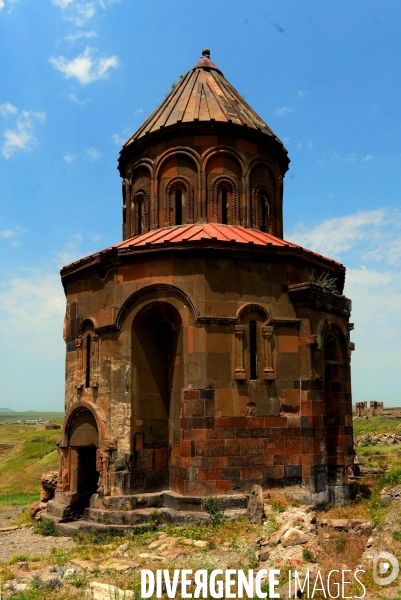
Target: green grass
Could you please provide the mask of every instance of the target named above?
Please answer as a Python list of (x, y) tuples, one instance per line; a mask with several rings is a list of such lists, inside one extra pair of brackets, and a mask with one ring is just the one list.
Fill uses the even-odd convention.
[(7, 506), (22, 506), (26, 505), (31, 504), (39, 500), (39, 493), (20, 493), (18, 494), (10, 494), (0, 495), (0, 505)]
[(392, 418), (378, 417), (374, 417), (366, 420), (362, 419), (354, 419), (353, 423), (354, 431), (354, 435), (374, 434), (387, 433), (401, 433), (401, 426), (399, 427), (397, 426), (401, 425), (401, 418)]
[(38, 419), (56, 421), (54, 422), (61, 423), (64, 417), (64, 412), (0, 412), (0, 421), (7, 422), (7, 423), (16, 421), (17, 420), (31, 420)]
[(40, 477), (46, 471), (58, 469), (58, 456), (56, 442), (61, 436), (61, 430), (36, 430), (36, 426), (19, 423), (12, 423), (0, 426), (0, 436), (3, 444), (10, 443), (10, 449), (0, 453), (0, 497), (11, 496), (17, 496), (22, 494), (37, 495), (40, 489)]

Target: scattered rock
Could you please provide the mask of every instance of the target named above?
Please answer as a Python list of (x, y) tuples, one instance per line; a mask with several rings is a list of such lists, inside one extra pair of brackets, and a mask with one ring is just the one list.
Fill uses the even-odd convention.
[(128, 543), (124, 543), (117, 548), (115, 552), (115, 556), (123, 556), (129, 548), (129, 544)]
[(72, 577), (75, 576), (76, 572), (76, 570), (72, 568), (67, 568), (63, 575), (63, 579), (67, 579)]
[(303, 596), (303, 592), (299, 589), (297, 589), (297, 593), (295, 595), (294, 584), (291, 587), (291, 592), (289, 588), (290, 588), (289, 583), (284, 584), (279, 590), (277, 590), (278, 593), (280, 598), (302, 598)]
[(29, 510), (29, 513), (31, 517), (37, 520), (39, 520), (41, 513), (46, 509), (47, 505), (45, 502), (40, 501), (33, 504), (32, 504)]
[(55, 491), (57, 487), (58, 477), (58, 471), (53, 471), (42, 475), (41, 480), (40, 502), (47, 502), (54, 498)]
[(203, 548), (207, 547), (208, 543), (205, 541), (198, 540), (194, 542), (194, 546), (198, 548)]
[(304, 532), (303, 533), (300, 529), (290, 528), (281, 536), (280, 542), (284, 548), (291, 546), (299, 545), (307, 542), (308, 540)]
[(134, 592), (127, 590), (122, 590), (114, 586), (97, 582), (91, 582), (87, 591), (90, 599), (97, 600), (110, 600), (110, 598), (117, 600), (128, 600), (130, 599), (135, 600)]
[(264, 508), (264, 503), (262, 487), (259, 485), (254, 485), (252, 489), (251, 493), (249, 497), (247, 509), (247, 517), (250, 522), (254, 524), (261, 524), (265, 515)]

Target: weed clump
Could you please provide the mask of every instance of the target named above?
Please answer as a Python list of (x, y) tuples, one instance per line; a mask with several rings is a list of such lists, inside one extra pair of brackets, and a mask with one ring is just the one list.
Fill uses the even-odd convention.
[(33, 529), (35, 533), (45, 536), (50, 536), (57, 537), (59, 534), (57, 530), (54, 521), (51, 519), (45, 518), (39, 521), (35, 521), (33, 525)]
[(215, 526), (220, 525), (225, 519), (224, 514), (224, 510), (221, 509), (219, 501), (217, 497), (210, 496), (205, 498), (204, 505), (206, 512), (209, 514), (212, 525)]

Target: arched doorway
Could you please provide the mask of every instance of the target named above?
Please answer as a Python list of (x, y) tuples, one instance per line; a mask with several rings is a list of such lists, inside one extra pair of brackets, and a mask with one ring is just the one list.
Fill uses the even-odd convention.
[(166, 301), (154, 301), (142, 308), (134, 319), (132, 333), (132, 383), (134, 448), (135, 464), (132, 487), (134, 491), (161, 491), (169, 488), (170, 445), (172, 434), (172, 419), (178, 418), (183, 382), (182, 327), (181, 316), (177, 309)]
[(99, 446), (99, 436), (97, 424), (95, 418), (90, 410), (84, 409), (76, 414), (71, 424), (69, 432), (69, 445), (72, 457), (75, 457), (76, 463), (74, 471), (74, 480), (73, 484), (77, 494), (77, 499), (74, 505), (74, 512), (78, 514), (82, 514), (85, 508), (89, 506), (91, 496), (97, 491), (99, 475), (96, 469), (96, 453)]

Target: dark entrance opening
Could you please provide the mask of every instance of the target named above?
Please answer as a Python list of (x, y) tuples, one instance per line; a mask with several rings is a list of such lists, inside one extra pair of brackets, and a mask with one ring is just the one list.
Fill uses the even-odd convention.
[(96, 470), (96, 447), (83, 446), (78, 449), (77, 487), (78, 495), (77, 512), (82, 514), (85, 508), (89, 507), (91, 496), (96, 492), (98, 485), (99, 474)]
[(74, 487), (77, 493), (77, 497), (74, 503), (73, 512), (77, 516), (82, 514), (85, 509), (90, 506), (90, 498), (97, 491), (99, 475), (96, 469), (96, 452), (99, 445), (99, 435), (96, 421), (91, 411), (84, 409), (77, 413), (71, 425), (69, 439), (69, 445), (76, 453), (76, 465), (74, 477), (75, 481)]

